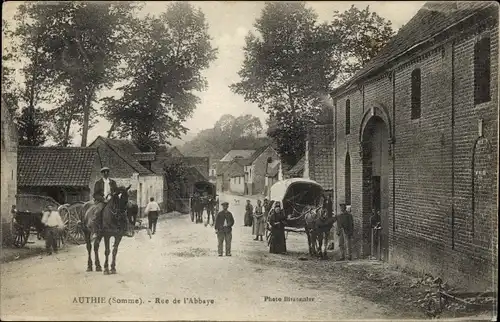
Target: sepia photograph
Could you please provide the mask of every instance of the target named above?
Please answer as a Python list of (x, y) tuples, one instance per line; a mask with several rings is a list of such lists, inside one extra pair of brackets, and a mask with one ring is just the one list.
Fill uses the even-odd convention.
[(494, 1), (7, 1), (2, 4), (0, 321), (424, 321), (496, 321), (498, 308), (498, 268), (499, 4)]

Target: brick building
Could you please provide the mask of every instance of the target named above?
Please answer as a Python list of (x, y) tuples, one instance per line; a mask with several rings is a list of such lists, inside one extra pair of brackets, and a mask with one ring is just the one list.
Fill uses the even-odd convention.
[(343, 197), (351, 206), (356, 228), (355, 249), (359, 256), (369, 255), (369, 219), (372, 208), (381, 209), (383, 258), (398, 265), (441, 276), (444, 280), (474, 289), (497, 288), (498, 233), (497, 229), (498, 73), (498, 5), (493, 2), (432, 2), (426, 4), (373, 59), (348, 82), (333, 91), (334, 115), (333, 183), (335, 203)]
[(0, 220), (1, 218), (0, 235), (2, 242), (8, 243), (11, 235), (11, 222), (12, 220), (11, 207), (16, 204), (17, 182), (17, 163), (18, 143), (17, 130), (15, 125), (8, 110), (4, 105), (2, 98), (1, 119), (1, 199)]

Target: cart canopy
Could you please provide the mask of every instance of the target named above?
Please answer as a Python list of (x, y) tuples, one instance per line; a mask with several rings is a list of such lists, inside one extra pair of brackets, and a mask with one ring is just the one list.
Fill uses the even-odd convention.
[(210, 196), (216, 197), (216, 188), (214, 184), (210, 182), (206, 181), (197, 181), (199, 182), (195, 182), (193, 186), (193, 193), (197, 192), (198, 193), (202, 195), (205, 192)]
[(57, 208), (61, 205), (52, 198), (47, 196), (28, 194), (18, 194), (16, 197), (16, 211), (21, 212), (42, 213), (44, 209), (47, 205), (51, 205)]
[(310, 205), (319, 206), (319, 202), (324, 193), (324, 191), (321, 185), (315, 181), (309, 179), (297, 178), (292, 178), (280, 181), (279, 181), (272, 186), (270, 192), (270, 197), (272, 202), (280, 201), (282, 203), (282, 207), (286, 215), (292, 215), (294, 209), (301, 208), (305, 205)]

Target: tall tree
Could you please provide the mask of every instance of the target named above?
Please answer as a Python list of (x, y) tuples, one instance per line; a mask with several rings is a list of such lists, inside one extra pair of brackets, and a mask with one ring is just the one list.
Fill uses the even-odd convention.
[(2, 94), (2, 104), (5, 103), (10, 112), (12, 116), (15, 116), (16, 114), (19, 102), (18, 101), (18, 95), (14, 80), (13, 78), (14, 74), (14, 69), (12, 65), (15, 61), (15, 52), (16, 50), (11, 41), (6, 45), (7, 39), (13, 39), (13, 33), (8, 22), (2, 19), (2, 82), (1, 86)]
[(316, 14), (303, 3), (272, 2), (267, 4), (255, 24), (258, 35), (249, 34), (246, 39), (244, 63), (239, 73), (241, 81), (231, 86), (233, 91), (244, 96), (245, 100), (257, 103), (272, 119), (273, 126), (269, 128), (268, 135), (278, 143), (278, 148), (282, 157), (293, 164), (303, 155), (306, 126), (314, 121), (315, 116), (321, 109), (319, 103), (322, 97), (328, 94), (329, 84), (336, 78), (340, 65), (338, 40), (327, 25), (316, 25)]
[(158, 17), (147, 17), (136, 30), (132, 53), (128, 61), (127, 74), (130, 78), (126, 85), (118, 89), (124, 94), (120, 99), (109, 97), (104, 100), (105, 114), (121, 137), (131, 136), (141, 149), (150, 150), (161, 143), (168, 143), (168, 137), (180, 138), (181, 133), (186, 133), (187, 129), (182, 124), (193, 112), (200, 99), (193, 92), (203, 90), (207, 85), (202, 73), (216, 57), (216, 50), (212, 46), (205, 17), (201, 10), (195, 10), (189, 3), (177, 2), (167, 6), (167, 10)]
[[(50, 69), (54, 74), (57, 85), (65, 88), (68, 100), (65, 105), (70, 102), (77, 105), (70, 112), (61, 105), (56, 108), (56, 113), (66, 128), (76, 121), (82, 126), (82, 146), (86, 145), (88, 129), (92, 118), (97, 114), (92, 106), (96, 99), (97, 93), (105, 86), (110, 86), (120, 78), (119, 69), (120, 63), (127, 46), (126, 42), (130, 29), (130, 22), (135, 20), (131, 17), (136, 5), (129, 2), (111, 2), (107, 3), (85, 2), (59, 2), (50, 4), (38, 3), (30, 3), (22, 4), (19, 8), (18, 20), (23, 21), (17, 33), (26, 39), (30, 36), (35, 38), (36, 45), (40, 47), (38, 60), (41, 56), (49, 63)], [(66, 136), (62, 141), (67, 143), (70, 137)]]
[[(345, 75), (350, 75), (377, 52), (387, 41), (390, 36), (390, 24), (375, 14), (370, 13), (368, 8), (362, 11), (352, 8), (342, 14), (334, 13), (334, 21), (330, 23), (317, 23), (315, 13), (300, 2), (274, 2), (266, 4), (255, 24), (258, 35), (250, 34), (246, 37), (245, 58), (239, 73), (241, 80), (230, 87), (234, 92), (244, 96), (245, 100), (255, 103), (269, 115), (269, 126), (267, 134), (273, 138), (284, 161), (289, 164), (295, 164), (304, 154), (307, 127), (316, 123), (321, 115), (330, 115), (324, 113), (330, 90), (338, 79)], [(344, 20), (351, 25), (351, 28), (343, 26)], [(374, 32), (375, 28), (382, 28), (381, 32)], [(375, 40), (368, 40), (371, 35)]]

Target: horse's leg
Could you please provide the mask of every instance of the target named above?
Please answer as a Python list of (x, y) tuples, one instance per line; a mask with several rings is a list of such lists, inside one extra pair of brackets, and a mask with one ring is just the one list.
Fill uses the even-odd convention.
[(318, 250), (320, 258), (323, 258), (323, 250), (322, 252), (323, 244), (323, 234), (324, 233), (320, 232), (318, 234)]
[(91, 234), (90, 230), (86, 229), (83, 230), (88, 254), (88, 261), (87, 272), (89, 272), (93, 270), (93, 265), (91, 257), (92, 247), (91, 238)]
[(102, 268), (100, 264), (98, 252), (99, 252), (99, 248), (102, 237), (102, 236), (99, 235), (95, 238), (94, 243), (94, 247), (95, 261), (96, 271), (98, 272), (102, 271)]
[(311, 237), (310, 231), (306, 228), (306, 233), (308, 241), (308, 244), (309, 254), (312, 255)]
[(324, 238), (323, 236), (324, 242), (324, 250), (323, 254), (325, 259), (328, 257), (327, 254), (327, 250), (329, 239), (329, 230), (325, 232), (324, 233)]
[(106, 235), (105, 237), (104, 235), (105, 253), (104, 272), (105, 276), (109, 274), (109, 260), (110, 248), (110, 236)]
[(109, 272), (112, 274), (116, 274), (116, 256), (118, 251), (118, 247), (122, 238), (121, 234), (116, 236), (114, 236), (114, 241), (112, 255), (111, 271)]

